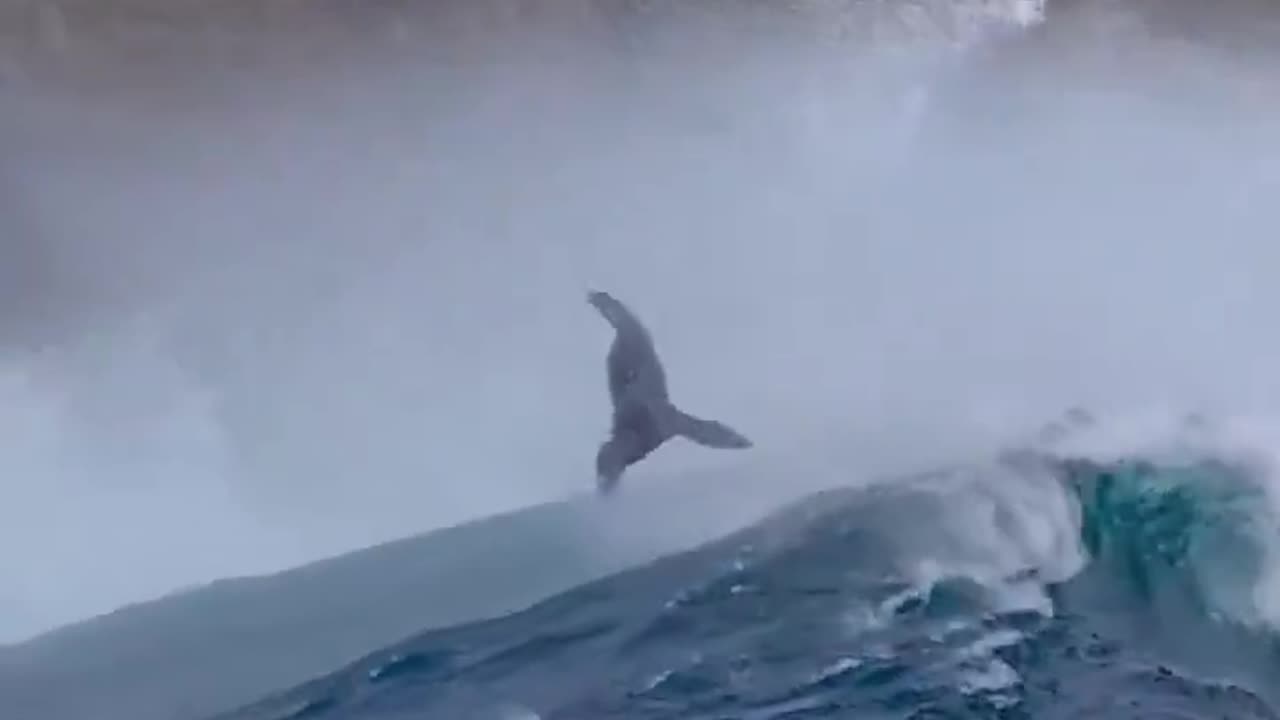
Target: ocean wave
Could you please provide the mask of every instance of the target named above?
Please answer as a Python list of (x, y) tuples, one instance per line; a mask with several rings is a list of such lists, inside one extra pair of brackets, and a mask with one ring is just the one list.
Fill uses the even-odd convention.
[(575, 589), (505, 618), (429, 633), (231, 717), (250, 718), (321, 717), (327, 718), (498, 717), (498, 706), (524, 708), (540, 718), (638, 718), (997, 717), (1218, 716), (1274, 719), (1277, 643), (1265, 601), (1278, 535), (1263, 466), (1217, 451), (1093, 457), (1048, 451), (1041, 446), (987, 463), (813, 495), (722, 541)]

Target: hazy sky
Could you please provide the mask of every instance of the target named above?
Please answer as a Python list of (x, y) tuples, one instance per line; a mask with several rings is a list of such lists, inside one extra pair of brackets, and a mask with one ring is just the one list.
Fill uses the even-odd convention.
[[(1125, 73), (1103, 72), (1044, 37), (984, 53), (927, 43), (909, 53), (804, 53), (782, 44), (730, 64), (687, 58), (651, 64), (562, 49), (560, 60), (446, 67), (355, 65), (347, 76), (267, 84), (204, 114), (25, 101), (8, 138), (17, 161), (5, 165), (0, 379), (0, 641), (218, 576), (264, 571), (460, 519), (590, 489), (593, 453), (608, 424), (603, 362), (610, 334), (583, 298), (589, 288), (609, 289), (630, 304), (655, 331), (677, 401), (692, 412), (725, 419), (774, 453), (847, 448), (874, 434), (910, 462), (955, 439), (1009, 428), (1077, 403), (1121, 410), (1147, 406), (1267, 411), (1280, 397), (1280, 342), (1271, 330), (1280, 295), (1274, 99), (1239, 90), (1250, 66), (1151, 41)], [(722, 455), (673, 445), (630, 477), (727, 461)]]

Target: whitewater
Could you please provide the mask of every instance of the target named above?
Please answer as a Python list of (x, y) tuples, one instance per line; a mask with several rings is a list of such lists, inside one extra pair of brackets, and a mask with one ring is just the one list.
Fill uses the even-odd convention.
[[(365, 10), (324, 1), (224, 16), (122, 3), (110, 24), (81, 4), (0, 15), (0, 31), (33, 29), (0, 52), (0, 653), (0, 717), (26, 720), (780, 718), (1280, 718), (1280, 411), (1280, 344), (1271, 328), (1280, 302), (1277, 17), (1266, 2), (1226, 0), (1209, 8), (1179, 0), (950, 2), (625, 2), (418, 4)], [(623, 296), (651, 328), (680, 401), (741, 428), (757, 447), (731, 458), (674, 442), (629, 471), (617, 497), (594, 497), (591, 459), (609, 424), (603, 362), (610, 335), (581, 297), (591, 287)]]

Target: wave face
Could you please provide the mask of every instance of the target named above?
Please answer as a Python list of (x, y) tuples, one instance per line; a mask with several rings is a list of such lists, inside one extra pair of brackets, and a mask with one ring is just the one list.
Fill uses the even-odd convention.
[(1280, 540), (1262, 466), (1230, 455), (1181, 449), (1137, 457), (1085, 456), (1040, 450), (1007, 454), (995, 461), (863, 487), (830, 490), (809, 497), (722, 541), (572, 590), (506, 618), (426, 634), (227, 718), (560, 718), (1106, 718), (1280, 718), (1280, 654), (1266, 600)]

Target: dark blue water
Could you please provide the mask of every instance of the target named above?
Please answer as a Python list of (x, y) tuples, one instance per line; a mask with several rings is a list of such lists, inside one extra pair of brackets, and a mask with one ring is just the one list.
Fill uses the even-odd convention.
[(1266, 597), (1277, 536), (1261, 473), (1248, 465), (1213, 456), (1100, 461), (1027, 455), (979, 466), (817, 494), (719, 542), (572, 590), (508, 617), (423, 634), (335, 673), (226, 717), (357, 719), (742, 719), (1143, 718), (1280, 718), (1280, 647), (1268, 621)]

